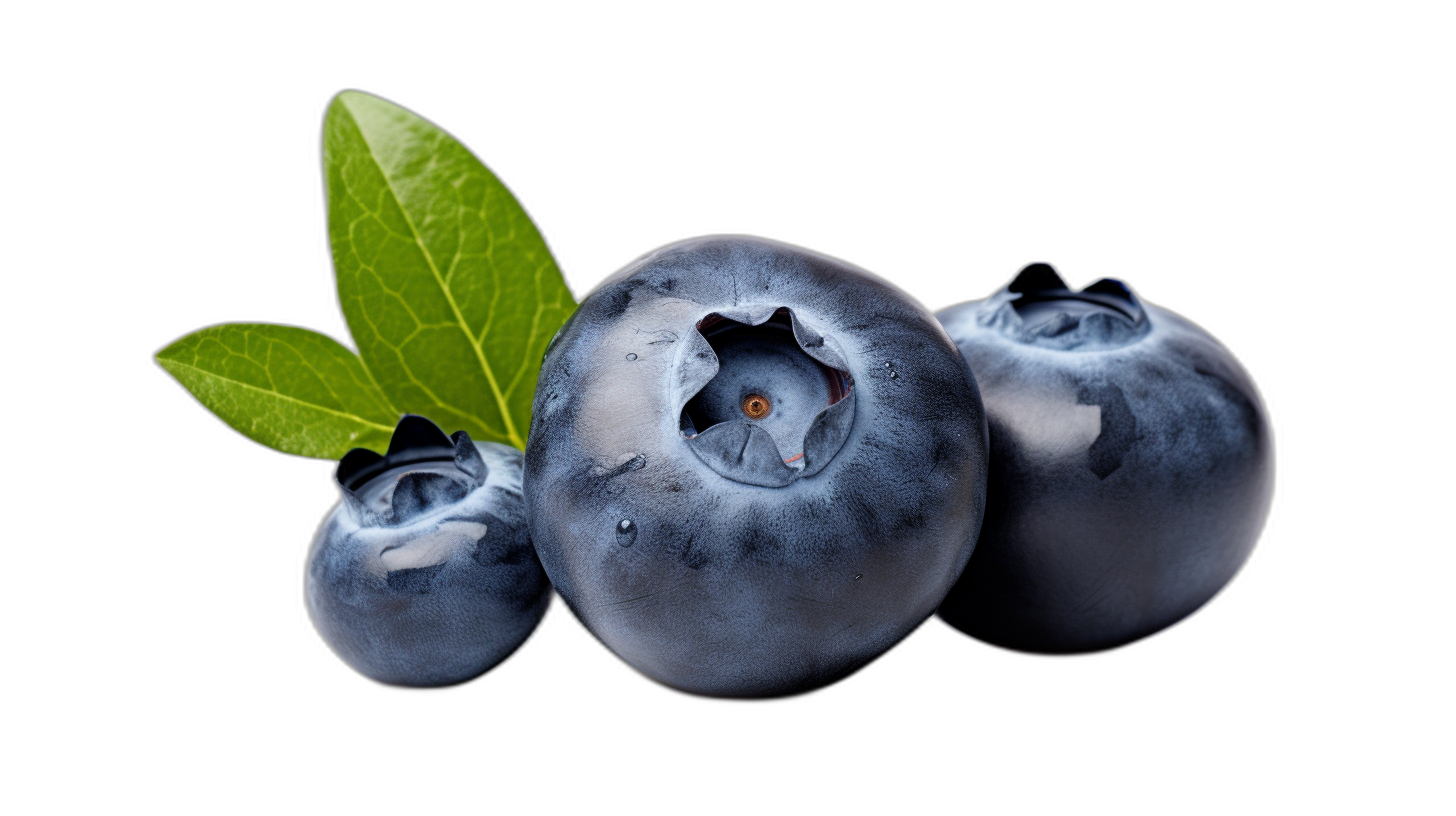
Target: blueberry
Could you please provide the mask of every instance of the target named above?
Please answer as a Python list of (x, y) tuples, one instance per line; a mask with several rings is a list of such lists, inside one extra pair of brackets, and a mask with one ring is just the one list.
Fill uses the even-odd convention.
[(526, 458), (527, 510), (531, 533), (549, 577), (575, 614), (615, 653), (651, 678), (690, 692), (724, 696), (769, 696), (801, 692), (842, 678), (893, 646), (933, 612), (970, 557), (983, 508), (988, 441), (975, 379), (941, 326), (907, 295), (860, 269), (799, 248), (755, 238), (709, 237), (669, 245), (626, 267), (589, 296), (549, 348), (538, 385)]
[(310, 548), (305, 596), (312, 621), (329, 646), (354, 669), (380, 682), (407, 686), (440, 686), (466, 681), (493, 667), (517, 648), (538, 624), (549, 602), (550, 588), (526, 532), (522, 491), (522, 453), (497, 443), (473, 443), (462, 430), (450, 438), (426, 418), (407, 415), (398, 423), (386, 455), (355, 448), (340, 461), (336, 474), (344, 498), (326, 519)]
[(973, 559), (939, 611), (946, 622), (992, 644), (1033, 652), (1064, 653), (1110, 648), (1149, 635), (1180, 620), (1203, 605), (1233, 577), (1253, 549), (1270, 504), (1273, 478), (1272, 445), (1264, 408), (1248, 374), (1216, 339), (1175, 313), (1142, 302), (1122, 283), (1105, 279), (1074, 293), (1049, 266), (1036, 263), (989, 299), (949, 307), (937, 315), (976, 372), (984, 397), (991, 438), (991, 470), (984, 526)]

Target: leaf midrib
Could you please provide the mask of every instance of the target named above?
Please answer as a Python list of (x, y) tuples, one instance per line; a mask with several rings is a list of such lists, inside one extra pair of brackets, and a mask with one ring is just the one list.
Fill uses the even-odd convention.
[(487, 380), (501, 416), (508, 439), (518, 448), (525, 449), (524, 441), (520, 437), (510, 416), (510, 411), (481, 345), (477, 343), (451, 291), (442, 276), (431, 253), (424, 243), (421, 234), (393, 185), (388, 171), (375, 152), (368, 136), (351, 109), (344, 105), (371, 158), (378, 169), (386, 187), (409, 229), (418, 247), (449, 306), (457, 324), (473, 350)]
[(338, 410), (297, 398), (276, 390), (262, 387), (226, 376), (194, 364), (187, 363), (174, 359), (160, 359), (159, 363), (165, 368), (177, 367), (196, 372), (202, 376), (228, 383), (282, 400), (304, 406), (309, 409), (356, 421), (365, 425), (382, 430), (387, 433), (392, 433), (393, 427), (377, 423), (356, 414)]

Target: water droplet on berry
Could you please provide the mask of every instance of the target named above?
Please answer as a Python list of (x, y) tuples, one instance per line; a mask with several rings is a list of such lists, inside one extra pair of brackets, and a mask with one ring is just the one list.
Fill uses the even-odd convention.
[(629, 361), (634, 361), (638, 359), (638, 355), (634, 353), (628, 353), (625, 358)]
[(635, 542), (637, 535), (637, 526), (631, 519), (623, 518), (616, 525), (616, 539), (618, 545), (625, 547), (631, 546)]

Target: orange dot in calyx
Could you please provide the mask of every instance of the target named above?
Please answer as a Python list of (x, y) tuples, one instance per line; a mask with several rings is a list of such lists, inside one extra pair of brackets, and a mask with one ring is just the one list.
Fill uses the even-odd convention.
[(757, 394), (751, 394), (744, 398), (741, 407), (744, 414), (751, 419), (760, 419), (768, 415), (772, 409), (771, 402), (764, 396)]

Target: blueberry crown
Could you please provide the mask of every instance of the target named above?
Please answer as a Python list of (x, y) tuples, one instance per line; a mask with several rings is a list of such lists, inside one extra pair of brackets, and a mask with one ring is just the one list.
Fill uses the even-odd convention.
[[(365, 523), (400, 523), (443, 503), (454, 503), (485, 483), (488, 469), (479, 451), (466, 432), (460, 430), (448, 438), (441, 429), (427, 418), (416, 415), (404, 415), (397, 425), (385, 454), (361, 448), (352, 449), (340, 461), (335, 474), (346, 502)], [(380, 485), (375, 483), (392, 474), (393, 484)]]
[(1138, 298), (1124, 282), (1108, 278), (1102, 279), (1079, 291), (1070, 289), (1052, 267), (1044, 263), (1035, 263), (1026, 267), (999, 293), (988, 302), (989, 307), (983, 314), (982, 323), (1022, 343), (1061, 350), (1104, 350), (1128, 344), (1142, 337), (1149, 329), (1147, 314)]

